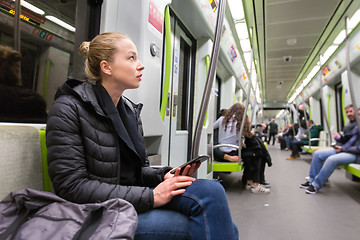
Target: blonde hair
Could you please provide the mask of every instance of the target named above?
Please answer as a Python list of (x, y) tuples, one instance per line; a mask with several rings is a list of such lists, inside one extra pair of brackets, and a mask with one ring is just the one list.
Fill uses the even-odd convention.
[(0, 84), (6, 85), (9, 86), (17, 86), (21, 85), (21, 77), (20, 70), (21, 72), (20, 66), (21, 54), (17, 51), (7, 46), (4, 46), (0, 45)]
[(104, 60), (111, 62), (113, 61), (113, 57), (117, 49), (117, 43), (121, 40), (126, 38), (131, 39), (126, 35), (121, 33), (113, 32), (106, 32), (108, 33), (103, 33), (97, 36), (90, 42), (83, 42), (79, 48), (80, 55), (83, 57), (86, 57), (85, 66), (85, 73), (87, 77), (94, 80), (99, 81), (101, 80), (101, 73), (100, 62)]

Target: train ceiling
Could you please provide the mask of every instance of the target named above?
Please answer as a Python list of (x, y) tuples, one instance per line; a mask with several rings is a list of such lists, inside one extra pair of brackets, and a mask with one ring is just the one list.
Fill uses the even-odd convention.
[(358, 8), (357, 0), (264, 0), (242, 0), (248, 27), (254, 27), (253, 35), (254, 41), (254, 55), (258, 64), (258, 75), (261, 79), (260, 88), (261, 89), (264, 103), (282, 103), (287, 102), (291, 95), (302, 80), (305, 74), (309, 73), (319, 60), (319, 55), (324, 53), (339, 33), (344, 27), (344, 16), (351, 16)]

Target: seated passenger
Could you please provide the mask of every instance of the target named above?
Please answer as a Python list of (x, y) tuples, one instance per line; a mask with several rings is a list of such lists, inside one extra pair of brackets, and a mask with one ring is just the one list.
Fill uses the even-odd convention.
[[(360, 136), (358, 127), (357, 126), (351, 130), (351, 134), (347, 136), (336, 136), (337, 144), (331, 149), (321, 149), (316, 151), (313, 156), (309, 173), (309, 178), (304, 184), (300, 184), (300, 188), (306, 189), (306, 193), (314, 194), (321, 189), (323, 185), (333, 172), (337, 166), (357, 162), (355, 163), (360, 163)], [(357, 113), (360, 115), (360, 108)], [(341, 146), (338, 144), (342, 144)]]
[[(289, 158), (286, 159), (290, 160), (295, 159), (299, 157), (300, 157), (299, 151), (303, 145), (309, 145), (309, 136), (311, 136), (311, 138), (319, 138), (320, 132), (321, 131), (323, 130), (322, 126), (317, 124), (314, 124), (313, 120), (308, 120), (307, 123), (309, 128), (310, 134), (310, 135), (307, 133), (303, 134), (301, 138), (296, 140), (291, 141), (291, 147), (292, 153)], [(318, 141), (312, 141), (311, 144), (311, 146), (318, 146)]]
[[(241, 109), (243, 105), (236, 103), (225, 113), (225, 115), (218, 118), (213, 127), (216, 131), (218, 128), (218, 137), (219, 135), (218, 142), (220, 144), (224, 144), (239, 145), (238, 141), (239, 139), (239, 133), (241, 125), (242, 119), (242, 114)], [(228, 147), (221, 147), (219, 153), (217, 153), (216, 159), (219, 161), (238, 162), (239, 158), (238, 157), (238, 151), (236, 148)]]
[[(226, 155), (218, 148), (214, 148), (213, 151), (214, 159), (217, 161), (221, 161), (221, 162), (225, 161), (224, 156)], [(213, 144), (214, 146), (219, 144), (219, 129), (217, 128), (213, 130)], [(227, 110), (228, 109), (221, 109), (218, 114), (218, 119), (223, 116), (224, 116)], [(228, 155), (227, 158), (229, 157)]]
[[(86, 56), (85, 71), (91, 82), (82, 82), (75, 80), (69, 80), (58, 90), (55, 101), (50, 111), (47, 126), (47, 139), (49, 172), (55, 192), (61, 197), (76, 203), (85, 203), (102, 202), (109, 199), (120, 198), (130, 202), (138, 212), (139, 223), (135, 237), (135, 240), (141, 231), (142, 239), (238, 239), (238, 231), (232, 220), (225, 191), (218, 182), (204, 179), (195, 179), (191, 177), (200, 164), (188, 165), (181, 174), (179, 167), (174, 174), (170, 174), (171, 167), (156, 169), (150, 167), (143, 143), (140, 115), (142, 104), (135, 104), (122, 95), (125, 90), (139, 87), (144, 67), (138, 58), (137, 50), (133, 42), (125, 35), (111, 32), (98, 35), (90, 42), (84, 42), (80, 48), (82, 55)], [(173, 223), (161, 232), (151, 228), (149, 232), (143, 231), (163, 220)], [(174, 218), (175, 211), (188, 217), (188, 229), (183, 229), (183, 225)]]
[(12, 122), (35, 123), (45, 123), (47, 117), (45, 100), (37, 93), (31, 89), (26, 88), (22, 86), (21, 71), (20, 67), (21, 61), (21, 53), (9, 47), (0, 45), (0, 122)]

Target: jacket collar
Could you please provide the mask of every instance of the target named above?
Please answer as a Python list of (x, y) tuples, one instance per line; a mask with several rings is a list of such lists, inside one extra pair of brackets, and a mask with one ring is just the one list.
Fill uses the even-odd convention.
[[(114, 126), (120, 126), (115, 128), (116, 133), (129, 148), (140, 157), (142, 154), (137, 152), (135, 147), (127, 131), (126, 130), (124, 125), (119, 116), (118, 112), (116, 112), (119, 119), (117, 121), (118, 124), (114, 125), (114, 115), (109, 117), (107, 112), (106, 114), (101, 105), (98, 99), (93, 87), (95, 84), (88, 82), (81, 81), (73, 79), (69, 79), (59, 88), (55, 96), (55, 99), (63, 95), (73, 95), (82, 100), (86, 104), (90, 105), (94, 109), (96, 113), (104, 117), (110, 118)], [(139, 119), (140, 111), (142, 107), (142, 104), (135, 104), (128, 99), (122, 95), (122, 99), (125, 105), (131, 110), (137, 119)], [(117, 110), (114, 106), (114, 110), (118, 111)]]

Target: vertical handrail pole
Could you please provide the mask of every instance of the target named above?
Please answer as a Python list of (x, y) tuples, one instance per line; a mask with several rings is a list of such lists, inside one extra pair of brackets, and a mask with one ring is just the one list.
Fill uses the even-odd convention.
[(192, 158), (198, 157), (201, 135), (204, 121), (209, 101), (214, 78), (215, 76), (216, 64), (218, 59), (221, 35), (223, 27), (224, 16), (225, 14), (226, 0), (220, 0), (219, 3), (219, 11), (217, 17), (214, 39), (210, 63), (209, 70), (206, 81), (203, 95), (198, 116), (194, 133), (194, 138), (192, 152)]
[[(250, 93), (252, 85), (252, 74), (253, 52), (253, 48), (251, 43), (251, 47), (250, 66), (250, 70), (248, 80), (247, 99), (246, 98), (245, 108), (241, 125), (239, 133), (239, 138), (238, 142), (239, 146), (238, 153), (238, 164), (241, 165), (241, 158), (242, 140), (242, 135), (244, 127), (247, 114), (248, 105), (249, 103)], [(252, 38), (252, 27), (250, 30), (251, 36)]]
[(20, 25), (20, 20), (21, 4), (21, 0), (15, 0), (15, 6), (14, 23), (14, 50), (21, 52), (20, 45), (21, 38)]

